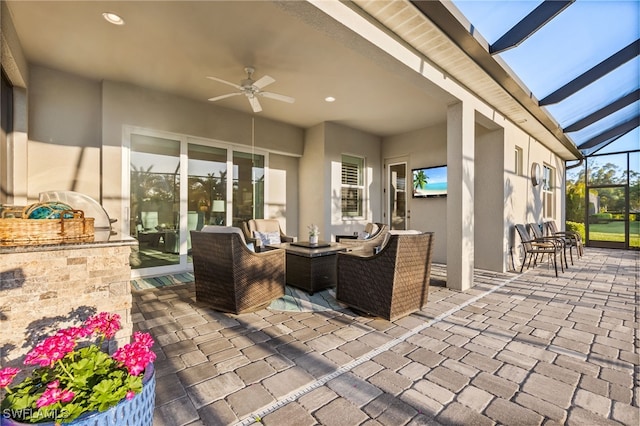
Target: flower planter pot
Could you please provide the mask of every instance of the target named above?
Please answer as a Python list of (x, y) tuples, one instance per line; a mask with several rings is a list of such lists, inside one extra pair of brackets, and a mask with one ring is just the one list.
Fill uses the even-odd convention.
[[(153, 416), (155, 404), (155, 382), (156, 384), (154, 364), (152, 363), (147, 365), (143, 378), (143, 386), (142, 391), (130, 400), (123, 400), (115, 406), (103, 412), (97, 412), (87, 413), (68, 423), (61, 423), (76, 426), (151, 426), (153, 423)], [(4, 418), (10, 414), (3, 411), (0, 415), (0, 425), (5, 426), (22, 426), (30, 424), (18, 422), (9, 418)], [(56, 422), (36, 423), (41, 426), (51, 426), (56, 425)]]

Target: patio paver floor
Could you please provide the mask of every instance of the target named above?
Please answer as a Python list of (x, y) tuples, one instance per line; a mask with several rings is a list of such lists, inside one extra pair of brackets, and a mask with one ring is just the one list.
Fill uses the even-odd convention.
[(618, 424), (638, 426), (639, 422), (638, 300), (639, 252), (587, 248), (585, 256), (558, 278), (544, 265), (521, 274), (475, 271), (475, 287), (463, 293), (432, 285), (426, 309), (393, 322), (355, 315), (348, 311), (286, 312), (267, 309), (238, 316), (217, 312), (195, 301), (194, 284), (181, 284), (155, 289), (134, 291), (133, 321), (136, 329), (151, 331), (155, 339), (157, 381), (154, 425), (201, 425), (253, 424), (259, 421), (265, 425), (467, 425)]

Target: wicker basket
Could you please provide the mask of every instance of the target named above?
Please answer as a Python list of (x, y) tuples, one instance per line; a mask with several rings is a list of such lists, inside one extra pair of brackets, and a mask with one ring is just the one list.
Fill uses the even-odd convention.
[[(61, 219), (38, 219), (4, 218), (0, 218), (0, 242), (5, 244), (10, 242), (16, 245), (43, 242), (41, 243), (50, 243), (69, 240), (92, 241), (95, 233), (94, 228), (94, 218), (85, 218), (82, 210), (67, 210), (61, 213)], [(70, 215), (74, 216), (71, 218), (63, 218)]]

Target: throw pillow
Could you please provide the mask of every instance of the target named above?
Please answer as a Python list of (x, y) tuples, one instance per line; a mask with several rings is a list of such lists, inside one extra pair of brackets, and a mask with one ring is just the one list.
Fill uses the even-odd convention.
[(362, 231), (361, 230), (358, 234), (357, 239), (360, 240), (364, 240), (369, 238), (370, 234), (366, 232)]
[(262, 242), (262, 247), (271, 244), (277, 244), (281, 243), (280, 235), (278, 231), (272, 232), (264, 232), (254, 231), (254, 238)]

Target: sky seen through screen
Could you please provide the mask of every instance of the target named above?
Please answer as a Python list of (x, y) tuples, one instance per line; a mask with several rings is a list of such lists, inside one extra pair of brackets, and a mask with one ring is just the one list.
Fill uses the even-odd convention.
[[(576, 0), (518, 46), (497, 54), (507, 64), (538, 100), (542, 99), (591, 68), (640, 38), (640, 0)], [(640, 88), (640, 58), (637, 56), (559, 103), (544, 107), (558, 123), (563, 128), (609, 104), (619, 98)], [(454, 4), (469, 21), (475, 30), (491, 45), (516, 24), (543, 2), (539, 1), (452, 0)], [(607, 129), (626, 122), (640, 114), (640, 101), (635, 101), (626, 107), (579, 131), (566, 133), (578, 145), (597, 136)], [(640, 134), (637, 127), (597, 153), (616, 152), (640, 149)], [(594, 150), (584, 150), (584, 154), (592, 154)]]

